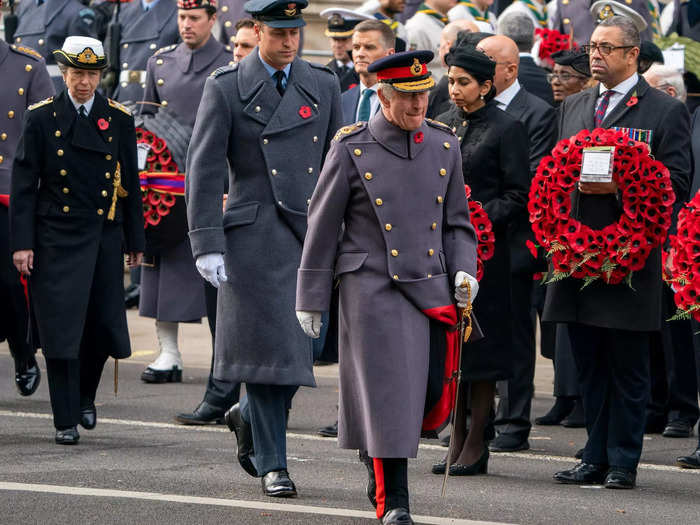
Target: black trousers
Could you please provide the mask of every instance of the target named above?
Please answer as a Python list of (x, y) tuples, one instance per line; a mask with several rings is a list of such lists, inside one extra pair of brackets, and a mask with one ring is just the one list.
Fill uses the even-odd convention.
[(499, 433), (515, 434), (526, 440), (532, 426), (530, 420), (531, 404), (534, 391), (534, 380), (536, 356), (535, 328), (536, 316), (533, 306), (533, 281), (531, 275), (521, 274), (513, 274), (511, 287), (513, 344), (512, 349), (512, 367), (513, 375), (511, 379), (498, 382), (499, 401), (494, 422)]
[(15, 362), (16, 368), (34, 359), (35, 349), (28, 343), (28, 308), (23, 286), (20, 280), (20, 275), (13, 263), (9, 245), (9, 233), (8, 210), (5, 206), (0, 205), (0, 299), (0, 341), (7, 339), (10, 352)]
[(649, 354), (651, 333), (610, 329), (572, 323), (569, 327), (574, 358), (579, 375), (588, 436), (583, 458), (585, 462), (600, 465), (635, 470), (641, 456), (645, 423), (645, 410), (649, 395)]
[(407, 458), (368, 458), (371, 463), (368, 467), (370, 470), (370, 474), (374, 475), (376, 488), (375, 497), (377, 503), (376, 514), (379, 519), (387, 512), (396, 508), (404, 508), (410, 512), (409, 501), (407, 471)]
[[(698, 421), (700, 414), (698, 403), (698, 382), (696, 378), (696, 367), (693, 346), (693, 330), (689, 319), (680, 321), (663, 322), (661, 332), (653, 334), (651, 346), (651, 398), (647, 408), (647, 417), (662, 424), (679, 419), (684, 420), (692, 426)], [(675, 313), (674, 292), (666, 285), (662, 295), (664, 319), (668, 319)]]
[(555, 397), (580, 397), (580, 389), (575, 362), (573, 357), (568, 326), (566, 323), (556, 323), (556, 335), (554, 369), (554, 388), (553, 392)]
[(204, 397), (204, 401), (213, 406), (222, 410), (226, 410), (239, 401), (240, 393), (240, 383), (233, 383), (216, 379), (213, 377), (214, 357), (217, 303), (217, 289), (206, 281), (205, 286), (205, 302), (209, 326), (212, 337), (212, 357), (209, 376), (207, 381), (207, 385)]
[(54, 425), (59, 431), (76, 426), (80, 421), (80, 409), (93, 406), (107, 355), (96, 351), (85, 352), (81, 349), (80, 359), (46, 359), (47, 373), (51, 403), (54, 419)]

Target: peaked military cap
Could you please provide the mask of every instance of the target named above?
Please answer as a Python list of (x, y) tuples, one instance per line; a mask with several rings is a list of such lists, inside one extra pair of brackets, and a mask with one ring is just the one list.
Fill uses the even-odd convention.
[(244, 4), (244, 8), (254, 19), (274, 28), (289, 28), (300, 27), (306, 25), (303, 19), (301, 11), (308, 5), (308, 0), (291, 1), (287, 0), (249, 0)]
[(624, 16), (630, 18), (640, 33), (647, 29), (648, 24), (645, 19), (633, 9), (619, 2), (612, 0), (597, 0), (591, 5), (590, 10), (596, 25), (606, 19), (616, 16)]
[(178, 9), (186, 10), (199, 9), (204, 8), (211, 12), (216, 12), (217, 4), (217, 0), (178, 0), (177, 5)]
[(343, 8), (329, 8), (320, 12), (320, 16), (328, 18), (328, 26), (325, 32), (325, 35), (332, 38), (350, 38), (354, 32), (354, 27), (363, 20), (374, 19), (374, 17)]
[(61, 49), (53, 51), (56, 62), (75, 68), (92, 70), (103, 69), (107, 66), (107, 62), (102, 43), (98, 40), (93, 38), (81, 36), (69, 36), (65, 40)]
[(386, 56), (372, 63), (368, 68), (368, 72), (377, 74), (378, 81), (389, 84), (396, 90), (409, 93), (425, 91), (433, 87), (435, 83), (430, 72), (427, 68), (427, 64), (434, 58), (434, 52), (426, 50), (419, 51), (407, 51)]

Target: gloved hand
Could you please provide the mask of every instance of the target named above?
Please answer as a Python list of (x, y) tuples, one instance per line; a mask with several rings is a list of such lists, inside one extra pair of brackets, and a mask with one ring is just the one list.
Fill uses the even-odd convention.
[[(455, 298), (458, 307), (463, 308), (467, 307), (467, 302), (472, 303), (476, 297), (478, 292), (479, 286), (477, 279), (463, 271), (458, 271), (455, 276)], [(468, 289), (466, 287), (462, 288), (461, 285), (466, 279), (469, 283), (471, 288), (471, 295), (467, 293)]]
[(322, 324), (321, 320), (322, 314), (319, 312), (297, 311), (296, 314), (301, 327), (307, 336), (315, 339), (319, 338)]
[(223, 254), (219, 253), (209, 253), (198, 256), (196, 260), (196, 267), (202, 277), (216, 288), (219, 288), (220, 284), (227, 281), (227, 277), (225, 271)]

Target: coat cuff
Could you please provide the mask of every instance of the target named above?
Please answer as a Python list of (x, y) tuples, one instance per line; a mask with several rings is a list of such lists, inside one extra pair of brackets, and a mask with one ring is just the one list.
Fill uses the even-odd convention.
[(296, 304), (296, 311), (307, 311), (324, 312), (329, 311), (331, 299), (333, 280), (333, 270), (298, 269)]
[(191, 243), (192, 252), (195, 259), (201, 255), (209, 253), (225, 253), (226, 249), (223, 228), (219, 227), (213, 227), (211, 228), (203, 228), (190, 231), (189, 236)]

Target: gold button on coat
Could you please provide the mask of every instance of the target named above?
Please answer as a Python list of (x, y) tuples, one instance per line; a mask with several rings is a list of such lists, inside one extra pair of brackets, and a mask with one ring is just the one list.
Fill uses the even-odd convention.
[(383, 205), (383, 200), (381, 198), (377, 198), (375, 201), (376, 205), (380, 206)]
[(157, 80), (157, 85), (162, 86), (164, 84), (164, 80), (161, 78)]
[(228, 12), (229, 8), (229, 7), (225, 5), (221, 7), (221, 11), (224, 12)]
[(316, 143), (318, 142), (318, 137), (316, 136), (313, 137), (313, 142)]
[(108, 179), (110, 179), (111, 178), (111, 174), (108, 172), (105, 173), (105, 178)]
[(385, 230), (387, 231), (391, 231), (392, 229), (392, 225), (390, 224), (386, 224), (385, 226)]
[(432, 231), (433, 230), (436, 230), (437, 226), (437, 223), (433, 222), (431, 226)]
[(254, 108), (255, 112), (259, 112), (261, 111), (261, 107), (259, 106), (257, 106)]
[(4, 161), (4, 158), (1, 154), (0, 156), (0, 163), (1, 165)]
[(107, 154), (105, 157), (105, 159), (109, 161), (110, 160), (112, 160), (112, 158), (111, 154)]
[(275, 176), (276, 176), (278, 172), (277, 171), (276, 169), (272, 169), (271, 172), (272, 175)]
[(364, 176), (365, 179), (369, 181), (370, 179), (371, 181), (373, 177), (372, 173), (368, 172), (366, 172)]
[(32, 66), (30, 64), (26, 64), (28, 65), (25, 65), (25, 71), (30, 72), (32, 70)]
[(68, 194), (69, 192), (69, 188), (65, 187), (62, 190), (64, 194)]
[(444, 144), (443, 145), (445, 149), (449, 149), (450, 147), (450, 146), (449, 142), (444, 142)]
[(15, 113), (13, 110), (11, 110), (9, 111), (8, 112), (8, 118), (12, 119), (13, 117), (14, 119)]
[(360, 156), (362, 153), (361, 149), (357, 148), (359, 149), (354, 149), (354, 152), (353, 152), (355, 156)]
[(61, 136), (61, 132), (60, 130), (56, 130), (55, 133), (55, 137), (59, 137)]
[(155, 43), (151, 43), (149, 47), (149, 48), (153, 50), (154, 49), (156, 49), (157, 45)]
[(570, 23), (570, 19), (568, 18), (564, 18), (563, 21), (564, 24), (568, 24)]
[(439, 172), (441, 176), (445, 176), (447, 173), (446, 169), (443, 168), (439, 170), (441, 171)]
[(107, 197), (108, 196), (108, 192), (106, 190), (102, 190), (101, 193), (101, 194), (103, 197)]
[(394, 273), (393, 278), (394, 280), (398, 280), (399, 278), (399, 276), (395, 274)]
[(443, 197), (441, 196), (437, 196), (436, 201), (437, 199), (437, 203), (442, 203), (443, 201)]
[(64, 206), (62, 209), (64, 213), (68, 213), (70, 209), (69, 206)]
[(434, 255), (434, 251), (433, 249), (429, 249), (428, 251), (428, 255), (430, 256)]
[(307, 171), (308, 171), (309, 174), (312, 174), (313, 172), (313, 168), (311, 167), (309, 167)]
[(59, 173), (60, 173), (61, 176), (65, 176), (67, 175), (67, 171), (65, 169), (61, 169)]
[(64, 151), (62, 149), (58, 149), (57, 152), (57, 154), (59, 157), (64, 155)]
[(24, 93), (24, 88), (19, 88), (18, 90), (18, 94), (21, 95), (25, 94)]
[(391, 250), (391, 254), (393, 257), (397, 257), (399, 254), (398, 250), (394, 249)]
[(163, 59), (160, 59), (160, 58), (156, 60), (156, 64), (158, 65), (162, 65), (163, 63)]
[(269, 141), (266, 137), (264, 140), (263, 138), (263, 144), (266, 145), (270, 142)]
[(0, 133), (0, 140), (5, 141), (7, 139), (7, 135), (6, 133), (2, 133), (1, 135)]
[(99, 215), (103, 215), (104, 211), (104, 210), (100, 208), (100, 209), (97, 210), (97, 214)]
[(161, 103), (162, 106), (165, 107), (168, 105), (168, 101), (167, 100), (163, 100)]
[(226, 21), (224, 24), (226, 28), (230, 28), (232, 26), (232, 22), (230, 21)]

